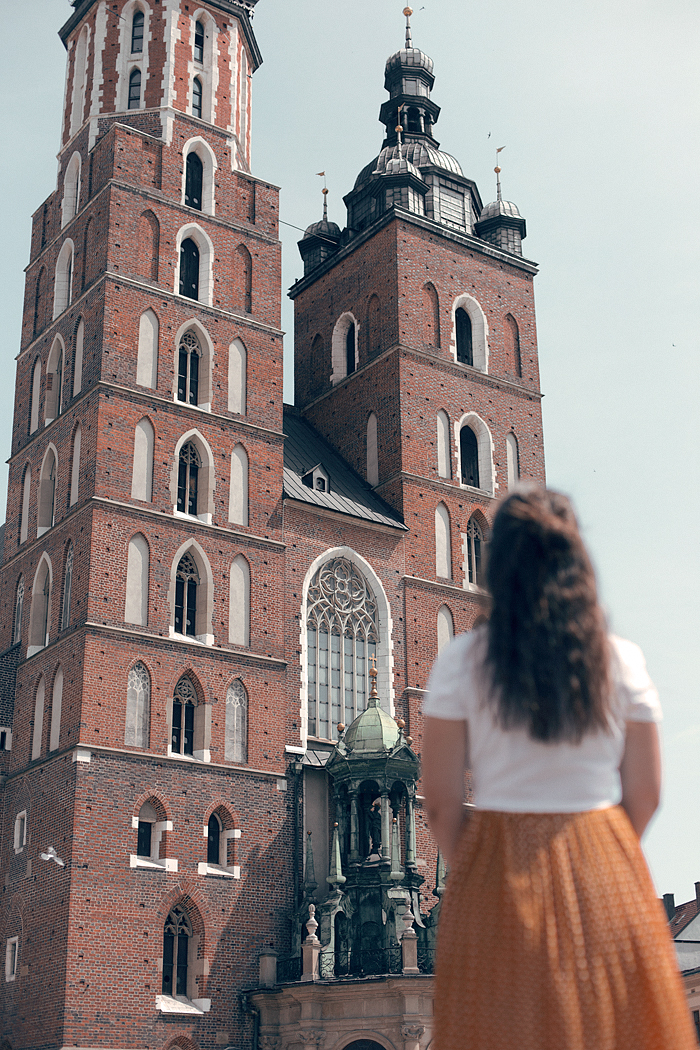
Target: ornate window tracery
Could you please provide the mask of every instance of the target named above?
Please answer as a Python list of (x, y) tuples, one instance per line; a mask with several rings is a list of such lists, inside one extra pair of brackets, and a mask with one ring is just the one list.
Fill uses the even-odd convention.
[(198, 340), (193, 332), (188, 331), (183, 334), (180, 343), (178, 353), (178, 383), (177, 400), (194, 405), (198, 405), (199, 379), (199, 369), (201, 353), (201, 348)]
[(192, 935), (192, 930), (190, 922), (184, 907), (178, 905), (171, 910), (166, 921), (164, 931), (162, 993), (168, 995), (187, 996), (188, 961), (189, 941)]
[(176, 633), (194, 636), (196, 635), (196, 620), (197, 590), (200, 580), (198, 569), (192, 556), (188, 552), (181, 559), (178, 565), (176, 577), (175, 612), (174, 628)]
[(226, 698), (225, 737), (225, 760), (237, 763), (245, 763), (247, 759), (247, 716), (248, 698), (246, 690), (241, 680), (237, 679), (232, 682), (227, 691)]
[(377, 602), (366, 580), (350, 560), (342, 557), (332, 559), (321, 566), (310, 583), (307, 601), (308, 713), (309, 735), (329, 739), (337, 739), (337, 723), (348, 724), (365, 708), (369, 691), (367, 672), (369, 659), (376, 654), (379, 639)]
[(466, 535), (468, 578), (469, 583), (479, 587), (483, 586), (482, 555), (483, 541), (483, 533), (477, 520), (473, 516), (468, 522)]
[(186, 675), (178, 681), (173, 694), (172, 736), (171, 743), (171, 749), (174, 754), (194, 755), (194, 717), (198, 699), (193, 683)]
[(62, 630), (68, 629), (70, 620), (72, 583), (74, 552), (74, 548), (71, 542), (66, 557), (64, 579), (64, 586), (61, 625)]
[(177, 502), (177, 510), (182, 513), (196, 515), (198, 511), (198, 481), (201, 464), (201, 458), (197, 449), (192, 442), (187, 442), (182, 448), (179, 455)]
[(146, 748), (148, 744), (148, 739), (150, 708), (150, 676), (147, 669), (143, 663), (137, 662), (131, 669), (128, 676), (126, 714), (124, 740), (125, 745)]
[(22, 575), (18, 582), (16, 591), (15, 608), (12, 642), (15, 644), (21, 640), (22, 620), (25, 588), (24, 579)]

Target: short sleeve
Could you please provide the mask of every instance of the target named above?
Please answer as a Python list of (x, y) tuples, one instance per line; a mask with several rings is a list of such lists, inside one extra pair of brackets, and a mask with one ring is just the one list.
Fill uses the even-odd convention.
[(612, 669), (613, 687), (621, 716), (625, 721), (658, 722), (662, 721), (662, 712), (657, 690), (648, 673), (644, 656), (640, 648), (634, 643), (613, 636), (610, 640), (613, 650)]
[(434, 718), (461, 720), (466, 719), (473, 688), (472, 662), (469, 657), (474, 640), (474, 633), (458, 635), (441, 653), (433, 666), (428, 683), (428, 694), (422, 705), (423, 714)]

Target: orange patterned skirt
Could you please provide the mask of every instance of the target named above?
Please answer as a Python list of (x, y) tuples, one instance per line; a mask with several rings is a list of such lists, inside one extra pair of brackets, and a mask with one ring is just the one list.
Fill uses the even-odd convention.
[(622, 808), (567, 814), (531, 814), (473, 811), (460, 842), (457, 859), (449, 874), (441, 911), (436, 969), (435, 1050), (695, 1050), (697, 1045), (663, 909), (657, 897), (637, 838)]

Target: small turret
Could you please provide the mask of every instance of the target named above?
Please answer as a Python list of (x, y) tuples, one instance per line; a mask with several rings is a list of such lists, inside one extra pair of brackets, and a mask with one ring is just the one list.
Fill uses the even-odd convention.
[[(522, 255), (522, 241), (526, 235), (526, 222), (513, 202), (502, 200), (500, 177), (501, 168), (497, 162), (494, 171), (497, 177), (497, 200), (484, 207), (478, 220), (475, 225), (475, 232), (480, 238), (497, 247), (518, 255)], [(506, 147), (501, 147), (495, 152), (499, 153)]]
[(324, 185), (323, 190), (323, 219), (312, 224), (306, 229), (303, 239), (298, 242), (298, 247), (304, 263), (304, 277), (337, 251), (341, 235), (338, 225), (328, 220), (327, 207), (328, 188)]

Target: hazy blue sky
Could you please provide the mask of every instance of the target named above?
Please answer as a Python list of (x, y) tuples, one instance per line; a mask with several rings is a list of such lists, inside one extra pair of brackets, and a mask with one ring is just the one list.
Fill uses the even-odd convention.
[[(529, 226), (523, 252), (541, 265), (536, 294), (548, 481), (573, 496), (599, 572), (601, 590), (614, 630), (641, 643), (665, 707), (666, 800), (644, 844), (659, 891), (687, 901), (700, 877), (700, 819), (692, 817), (700, 797), (700, 653), (699, 572), (700, 228), (698, 89), (700, 10), (695, 0), (583, 0), (426, 1), (415, 5), (413, 41), (435, 60), (434, 100), (443, 108), (435, 135), (477, 183), (484, 202), (494, 199), (494, 148), (502, 145), (503, 194), (517, 203)], [(345, 225), (344, 196), (360, 170), (380, 150), (384, 62), (403, 41), (403, 0), (260, 0), (253, 23), (265, 61), (253, 80), (253, 173), (282, 186), (281, 219), (302, 228), (321, 216), (320, 170), (328, 172), (330, 218)], [(72, 10), (67, 0), (26, 0), (2, 10), (6, 44), (0, 198), (6, 250), (0, 255), (5, 382), (0, 393), (0, 446), (9, 453), (15, 372), (31, 214), (55, 187), (65, 56), (56, 31)], [(302, 274), (295, 229), (282, 225), (284, 287)], [(292, 311), (285, 299), (286, 399), (291, 400)], [(0, 497), (4, 506), (7, 468), (3, 469)]]

